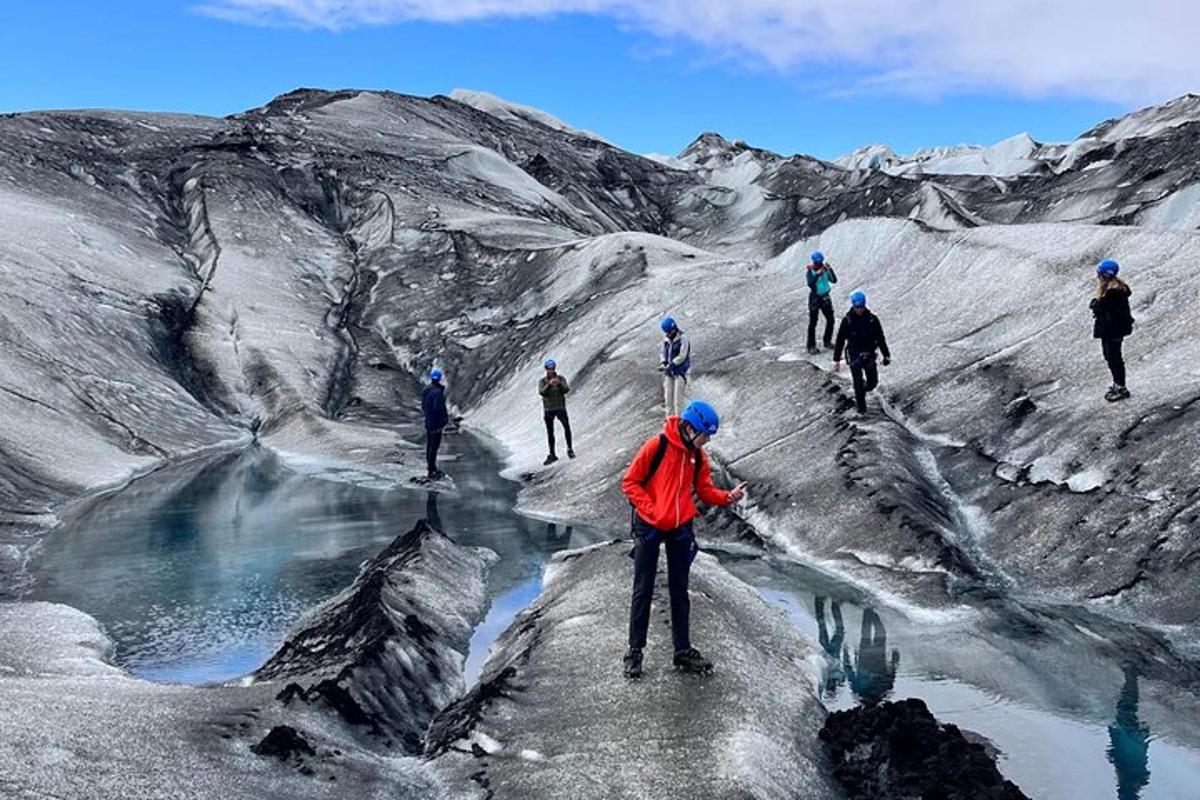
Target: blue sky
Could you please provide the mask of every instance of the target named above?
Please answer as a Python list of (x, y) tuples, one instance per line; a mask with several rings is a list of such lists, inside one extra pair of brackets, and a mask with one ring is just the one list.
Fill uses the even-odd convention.
[[(1132, 34), (1133, 16), (1075, 37), (1053, 19), (1022, 26), (985, 13), (950, 12), (973, 2), (921, 1), (729, 0), (504, 0), (127, 0), (110, 3), (13, 1), (0, 15), (0, 112), (50, 108), (116, 107), (223, 115), (257, 106), (297, 86), (380, 88), (424, 96), (461, 87), (479, 89), (540, 108), (635, 152), (677, 152), (702, 131), (711, 130), (783, 153), (801, 152), (829, 158), (871, 142), (886, 142), (902, 153), (923, 146), (969, 142), (990, 143), (1025, 130), (1044, 141), (1067, 140), (1108, 117), (1200, 87), (1200, 58), (1186, 35), (1180, 42), (1170, 28), (1200, 20), (1190, 3), (1150, 0), (1138, 4), (1138, 20), (1162, 6), (1155, 30), (1163, 42), (1138, 42), (1139, 55), (1108, 56), (1093, 37)], [(932, 22), (904, 16), (906, 5), (954, 14)], [(1109, 0), (1059, 0), (1059, 4), (1098, 14)], [(861, 16), (864, 5), (874, 7), (871, 26), (840, 10), (848, 7)]]

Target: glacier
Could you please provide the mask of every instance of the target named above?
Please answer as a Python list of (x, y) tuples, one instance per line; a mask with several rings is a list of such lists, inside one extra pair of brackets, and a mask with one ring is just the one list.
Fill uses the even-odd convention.
[[(518, 509), (541, 519), (619, 527), (629, 511), (616, 482), (637, 447), (661, 426), (656, 320), (670, 312), (693, 341), (696, 371), (687, 391), (722, 410), (722, 431), (710, 447), (723, 478), (751, 483), (745, 505), (706, 514), (701, 541), (726, 556), (807, 565), (899, 610), (914, 628), (946, 630), (999, 607), (1036, 630), (1053, 628), (1078, 651), (996, 654), (1010, 669), (1079, 670), (1118, 637), (1141, 643), (1146, 697), (1181, 708), (1173, 736), (1194, 742), (1199, 714), (1185, 689), (1197, 674), (1200, 552), (1200, 334), (1196, 333), (1200, 109), (1194, 95), (1102, 124), (1070, 143), (1046, 145), (1021, 135), (990, 148), (950, 147), (902, 157), (877, 144), (836, 162), (777, 154), (708, 132), (675, 157), (638, 157), (540, 111), (471, 91), (424, 99), (385, 92), (298, 90), (228, 119), (113, 111), (39, 112), (0, 116), (0, 544), (0, 683), (5, 729), (23, 732), (0, 745), (0, 763), (38, 766), (10, 786), (17, 794), (171, 797), (189, 775), (210, 775), (195, 796), (336, 795), (333, 784), (383, 796), (385, 783), (417, 796), (526, 796), (616, 775), (621, 731), (599, 710), (578, 749), (560, 748), (562, 702), (576, 680), (615, 695), (625, 560), (615, 544), (556, 557), (537, 600), (502, 635), (473, 687), (460, 675), (468, 637), (487, 611), (477, 585), (492, 558), (420, 530), (448, 566), (405, 585), (420, 596), (379, 594), (365, 615), (346, 612), (394, 563), (385, 557), (299, 627), (251, 684), (198, 688), (149, 684), (112, 665), (108, 635), (78, 609), (27, 601), (47, 532), (89, 499), (166, 468), (260, 445), (300, 470), (403, 487), (423, 471), (417, 389), (434, 363), (448, 371), (452, 406), (464, 428), (505, 448), (505, 475), (519, 482)], [(702, 557), (698, 571), (713, 647), (738, 666), (705, 691), (738, 707), (738, 716), (701, 708), (686, 736), (721, 768), (688, 776), (666, 747), (637, 754), (651, 775), (674, 775), (704, 795), (839, 796), (818, 764), (820, 654), (716, 558)], [(832, 372), (829, 357), (803, 354), (806, 255), (819, 247), (839, 271), (837, 302), (860, 288), (883, 320), (894, 355), (865, 419), (851, 413), (846, 375)], [(1125, 346), (1133, 398), (1112, 407), (1100, 399), (1108, 379), (1087, 311), (1095, 261), (1115, 257), (1131, 280), (1136, 330)], [(569, 378), (578, 460), (542, 468), (543, 426), (532, 388), (548, 355)], [(280, 725), (300, 731), (318, 755), (270, 770), (248, 748)], [(321, 653), (335, 629), (385, 624), (343, 661)], [(416, 647), (430, 596), (466, 604), (435, 624), (427, 647)], [(398, 753), (353, 722), (356, 712), (385, 727)], [(992, 667), (983, 659), (960, 666), (986, 684)], [(35, 720), (28, 710), (63, 701), (55, 715)], [(636, 720), (636, 698), (622, 697), (621, 719)], [(568, 656), (586, 646), (601, 652), (578, 666)], [(802, 689), (773, 704), (784, 682)]]

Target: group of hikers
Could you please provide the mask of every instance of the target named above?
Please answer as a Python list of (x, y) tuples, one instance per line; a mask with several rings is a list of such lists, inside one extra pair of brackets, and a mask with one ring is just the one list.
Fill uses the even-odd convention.
[[(633, 508), (631, 526), (634, 570), (627, 651), (623, 660), (626, 677), (641, 676), (660, 547), (666, 550), (674, 666), (686, 672), (707, 673), (714, 666), (690, 642), (688, 582), (691, 564), (698, 550), (693, 524), (698, 512), (693, 496), (710, 505), (724, 507), (739, 502), (747, 491), (745, 482), (728, 491), (715, 486), (705, 446), (719, 430), (718, 412), (700, 399), (683, 406), (691, 358), (690, 344), (674, 319), (667, 316), (660, 324), (663, 335), (660, 358), (666, 421), (661, 432), (642, 445), (624, 475), (620, 486)], [(866, 395), (878, 386), (877, 359), (882, 355), (882, 366), (890, 365), (890, 353), (880, 319), (868, 308), (866, 294), (855, 290), (834, 339), (831, 288), (839, 279), (821, 251), (812, 252), (806, 272), (809, 314), (807, 334), (808, 353), (819, 354), (815, 334), (820, 316), (825, 316), (823, 346), (833, 349), (833, 370), (840, 371), (844, 357), (849, 363), (858, 414), (867, 414)], [(1123, 339), (1133, 331), (1129, 286), (1118, 277), (1119, 265), (1109, 258), (1097, 264), (1098, 290), (1090, 305), (1094, 317), (1093, 336), (1099, 339), (1113, 382), (1104, 398), (1110, 402), (1128, 398), (1122, 350)], [(539, 385), (549, 450), (544, 465), (556, 462), (555, 421), (562, 423), (569, 458), (576, 458), (565, 398), (571, 389), (552, 358), (545, 361)], [(435, 463), (442, 433), (448, 422), (442, 370), (433, 369), (423, 396), (428, 476), (432, 481), (444, 476)]]

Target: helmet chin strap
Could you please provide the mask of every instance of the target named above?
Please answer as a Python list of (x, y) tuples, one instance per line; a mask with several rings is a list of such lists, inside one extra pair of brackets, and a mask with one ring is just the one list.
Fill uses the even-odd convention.
[(695, 438), (700, 434), (686, 421), (681, 419), (679, 423), (681, 436), (681, 439), (689, 449), (696, 449)]

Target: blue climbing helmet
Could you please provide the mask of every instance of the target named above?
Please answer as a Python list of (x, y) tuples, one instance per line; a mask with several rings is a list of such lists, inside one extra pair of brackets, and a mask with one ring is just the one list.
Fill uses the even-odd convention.
[(660, 327), (665, 334), (668, 334), (677, 329), (677, 324), (673, 317), (668, 316), (662, 320)]
[(682, 419), (690, 424), (693, 428), (702, 433), (712, 436), (717, 433), (719, 426), (719, 418), (715, 409), (707, 403), (702, 401), (691, 401), (683, 412)]
[(1115, 277), (1119, 272), (1119, 264), (1114, 260), (1110, 259), (1106, 259), (1097, 264), (1096, 271), (1099, 276)]
[(865, 293), (861, 291), (857, 291), (851, 294), (850, 299), (851, 305), (854, 307), (865, 307), (867, 300)]
[(439, 368), (434, 368), (429, 375), (431, 381), (441, 381), (444, 375), (443, 371)]
[(556, 362), (553, 358), (544, 360), (543, 367), (548, 370), (551, 369), (556, 369)]
[(825, 258), (821, 251), (814, 251), (811, 255), (811, 259), (812, 263), (817, 264), (821, 264), (824, 262)]

